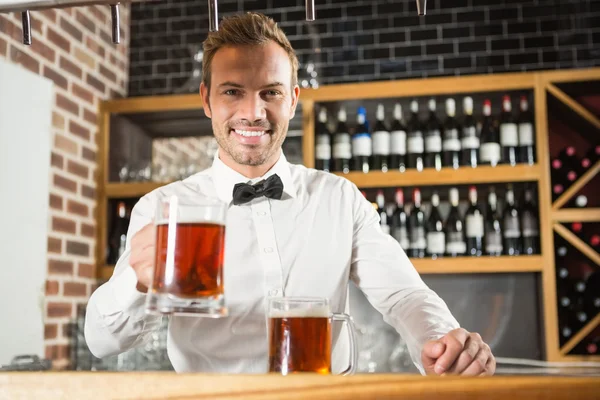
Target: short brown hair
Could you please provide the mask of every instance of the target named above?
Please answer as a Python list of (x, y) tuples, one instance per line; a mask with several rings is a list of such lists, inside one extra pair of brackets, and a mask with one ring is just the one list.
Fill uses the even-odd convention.
[(270, 41), (273, 41), (281, 46), (285, 50), (289, 57), (292, 67), (292, 73), (291, 82), (292, 86), (297, 85), (298, 60), (294, 50), (285, 34), (273, 19), (260, 13), (248, 12), (249, 13), (224, 18), (220, 23), (218, 31), (209, 33), (207, 39), (203, 42), (202, 79), (206, 87), (210, 89), (211, 75), (211, 66), (213, 57), (219, 49), (226, 46), (247, 45), (263, 45)]

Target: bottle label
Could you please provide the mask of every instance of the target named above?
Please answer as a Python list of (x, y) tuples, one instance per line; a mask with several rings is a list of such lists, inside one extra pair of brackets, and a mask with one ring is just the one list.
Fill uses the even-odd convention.
[(353, 136), (352, 141), (352, 154), (355, 156), (372, 156), (372, 142), (370, 134), (365, 134), (361, 133)]
[(445, 254), (445, 236), (444, 232), (428, 232), (426, 242), (427, 240), (427, 252), (431, 254)]
[(401, 227), (399, 228), (395, 228), (393, 231), (393, 236), (399, 243), (403, 250), (407, 251), (410, 247), (410, 244), (407, 229), (406, 227)]
[(391, 154), (395, 154), (404, 155), (406, 154), (406, 131), (391, 131)]
[(502, 253), (503, 249), (502, 237), (500, 233), (495, 231), (489, 231), (485, 237), (485, 248), (486, 252), (491, 253)]
[(534, 137), (533, 126), (530, 122), (524, 123), (519, 124), (518, 128), (519, 138), (519, 146), (526, 146), (533, 145), (534, 141)]
[(481, 145), (480, 150), (480, 157), (483, 162), (487, 162), (491, 164), (496, 164), (499, 162), (501, 155), (501, 146), (497, 143), (491, 142), (489, 143), (485, 143)]
[(446, 245), (446, 251), (447, 253), (458, 254), (465, 254), (466, 252), (466, 242), (462, 241), (449, 241)]
[(465, 220), (466, 228), (466, 236), (470, 238), (477, 237), (484, 237), (484, 222), (482, 214), (476, 214), (474, 215), (467, 215)]
[(328, 144), (317, 144), (315, 150), (315, 155), (316, 159), (321, 160), (330, 160), (331, 158), (331, 146)]
[(422, 154), (424, 151), (424, 144), (423, 137), (419, 135), (420, 136), (409, 136), (407, 140), (408, 152), (408, 153), (417, 154)]
[(511, 216), (504, 220), (504, 237), (509, 238), (519, 238), (521, 237), (520, 226), (518, 218)]
[(463, 136), (461, 140), (461, 144), (464, 149), (478, 149), (480, 146), (480, 140), (477, 136), (477, 132), (476, 127), (473, 126), (469, 127), (463, 128)]
[(336, 159), (351, 159), (352, 157), (350, 135), (346, 133), (342, 134), (336, 134), (334, 138), (333, 157)]
[(419, 227), (417, 228), (411, 229), (410, 236), (410, 248), (415, 249), (426, 249), (426, 244), (425, 231), (424, 227)]
[(503, 147), (509, 147), (514, 146), (514, 147), (518, 146), (518, 138), (517, 125), (513, 123), (504, 123), (500, 125), (500, 142)]
[(539, 236), (539, 232), (536, 219), (532, 217), (529, 213), (523, 214), (522, 223), (522, 233), (523, 237), (535, 237)]
[(461, 143), (459, 139), (447, 139), (443, 141), (443, 150), (446, 151), (460, 151), (461, 149)]
[(434, 131), (431, 135), (427, 135), (425, 139), (425, 151), (428, 153), (432, 153), (441, 152), (442, 150), (442, 141), (438, 131)]
[(373, 139), (373, 154), (380, 155), (390, 155), (390, 147), (391, 143), (390, 142), (391, 138), (390, 137), (390, 133), (386, 131), (377, 131), (373, 133), (372, 141)]

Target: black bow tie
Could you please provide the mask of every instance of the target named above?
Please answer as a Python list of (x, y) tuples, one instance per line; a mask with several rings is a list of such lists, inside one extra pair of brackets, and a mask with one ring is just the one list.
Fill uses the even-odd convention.
[(234, 186), (233, 191), (233, 204), (238, 205), (246, 203), (258, 197), (263, 196), (275, 199), (281, 199), (283, 192), (283, 184), (280, 178), (276, 173), (265, 180), (260, 181), (253, 185), (246, 183), (239, 183)]

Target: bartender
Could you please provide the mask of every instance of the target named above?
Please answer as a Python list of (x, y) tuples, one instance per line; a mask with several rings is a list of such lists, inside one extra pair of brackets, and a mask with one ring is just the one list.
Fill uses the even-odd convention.
[[(161, 317), (145, 314), (145, 297), (153, 275), (155, 230), (153, 219), (158, 199), (167, 194), (182, 193), (185, 185), (194, 184), (204, 195), (216, 197), (229, 204), (225, 261), (225, 284), (229, 316), (217, 319), (170, 316), (167, 348), (171, 363), (177, 372), (266, 373), (268, 363), (264, 299), (270, 296), (307, 296), (328, 298), (334, 313), (348, 310), (348, 284), (351, 279), (371, 303), (406, 341), (413, 362), (423, 374), (493, 375), (496, 367), (494, 356), (479, 335), (461, 328), (442, 299), (424, 283), (397, 241), (381, 230), (378, 214), (353, 183), (342, 177), (288, 163), (281, 149), (291, 120), (294, 116), (300, 92), (297, 80), (298, 60), (288, 38), (272, 19), (256, 12), (224, 18), (217, 32), (210, 32), (204, 43), (203, 78), (200, 88), (205, 114), (210, 118), (218, 149), (211, 168), (178, 182), (159, 188), (141, 198), (132, 211), (125, 251), (116, 264), (113, 276), (94, 292), (87, 306), (85, 336), (91, 352), (98, 357), (113, 355), (143, 344), (160, 326)], [(333, 372), (344, 370), (350, 345), (338, 333), (334, 339)], [(243, 196), (233, 189), (236, 184), (267, 180), (268, 187), (254, 197)], [(256, 206), (266, 202), (268, 212), (258, 212)]]

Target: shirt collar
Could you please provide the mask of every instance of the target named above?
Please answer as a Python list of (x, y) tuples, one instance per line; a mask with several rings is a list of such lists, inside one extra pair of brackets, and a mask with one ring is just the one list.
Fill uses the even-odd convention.
[(295, 186), (291, 176), (290, 165), (282, 151), (278, 160), (272, 168), (264, 175), (258, 178), (250, 179), (235, 171), (223, 163), (219, 156), (219, 151), (217, 151), (214, 157), (213, 163), (210, 171), (216, 190), (217, 196), (223, 201), (230, 203), (233, 197), (233, 187), (238, 183), (249, 183), (253, 184), (276, 174), (280, 177), (284, 186), (284, 195), (282, 199), (285, 199), (286, 195), (291, 198), (295, 198), (297, 194)]

